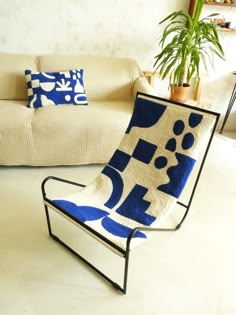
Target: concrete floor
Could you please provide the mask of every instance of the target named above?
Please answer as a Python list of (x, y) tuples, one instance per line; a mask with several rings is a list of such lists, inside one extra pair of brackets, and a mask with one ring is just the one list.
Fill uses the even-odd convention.
[[(48, 174), (88, 183), (99, 173), (102, 167), (98, 165), (74, 167), (33, 168), (29, 167), (0, 167), (0, 315), (75, 315), (99, 314), (171, 315), (236, 315), (236, 309), (236, 197), (236, 133), (222, 135), (216, 134), (189, 214), (184, 225), (178, 232), (157, 234), (136, 249), (131, 252), (130, 270), (127, 296), (118, 293), (48, 236), (40, 189), (41, 182)], [(92, 259), (105, 266), (109, 273), (117, 275), (122, 259), (113, 255), (108, 251), (80, 236), (77, 240), (81, 249)], [(72, 235), (72, 230), (65, 235)]]

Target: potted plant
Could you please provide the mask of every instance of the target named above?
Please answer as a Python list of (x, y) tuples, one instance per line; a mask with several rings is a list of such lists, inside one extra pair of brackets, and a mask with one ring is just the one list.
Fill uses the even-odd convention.
[[(161, 52), (154, 57), (155, 61), (154, 66), (155, 72), (158, 71), (162, 80), (169, 76), (170, 80), (171, 99), (178, 101), (186, 101), (191, 78), (196, 76), (196, 83), (200, 77), (200, 64), (202, 63), (207, 71), (208, 60), (213, 67), (213, 60), (214, 54), (223, 59), (224, 59), (224, 53), (219, 40), (219, 32), (213, 18), (219, 14), (214, 13), (202, 19), (200, 17), (203, 8), (204, 0), (198, 0), (196, 6), (195, 13), (191, 16), (183, 10), (171, 13), (158, 24), (169, 22), (167, 26), (164, 29), (159, 41), (159, 45), (161, 48)], [(179, 95), (179, 90), (186, 90), (187, 87), (187, 92), (185, 96)], [(174, 95), (177, 91), (177, 96)]]

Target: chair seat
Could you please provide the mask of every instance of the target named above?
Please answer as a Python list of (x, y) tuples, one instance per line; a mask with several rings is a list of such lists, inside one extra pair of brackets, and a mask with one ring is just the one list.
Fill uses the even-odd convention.
[[(159, 197), (155, 210), (153, 205), (152, 210), (158, 213), (157, 209), (160, 208), (160, 203), (162, 207), (158, 217), (144, 212), (144, 209), (138, 208), (134, 201), (131, 200), (130, 194), (124, 196), (118, 206), (111, 209), (106, 205), (109, 198), (105, 189), (111, 192), (111, 185), (107, 180), (106, 176), (102, 173), (89, 185), (78, 192), (67, 196), (60, 197), (52, 200), (52, 204), (58, 209), (61, 209), (63, 213), (67, 215), (76, 222), (82, 222), (123, 250), (126, 250), (127, 239), (134, 228), (139, 227), (160, 226), (168, 210), (163, 209), (164, 205), (166, 209), (171, 210), (170, 203), (175, 204), (176, 199), (169, 196), (167, 194), (159, 193)], [(135, 234), (130, 247), (132, 248), (138, 245), (150, 235), (148, 232), (143, 232), (137, 231)], [(133, 196), (142, 200), (142, 204), (148, 206), (150, 201), (141, 198), (146, 191), (137, 184), (135, 190), (134, 188)], [(132, 214), (133, 210), (136, 210), (136, 217)], [(155, 195), (155, 191), (151, 192)], [(104, 243), (102, 239), (99, 240)], [(142, 213), (139, 212), (141, 209)], [(91, 196), (93, 197), (91, 201)]]

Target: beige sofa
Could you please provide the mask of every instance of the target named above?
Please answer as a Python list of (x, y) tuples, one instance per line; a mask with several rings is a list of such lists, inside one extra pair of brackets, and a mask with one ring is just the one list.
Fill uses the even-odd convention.
[[(75, 165), (107, 162), (112, 153), (118, 145), (129, 121), (137, 91), (153, 94), (153, 90), (135, 61), (131, 59), (125, 58), (98, 56), (65, 56), (53, 55), (41, 56), (6, 54), (0, 54), (0, 165), (20, 165), (41, 166), (64, 165)], [(27, 92), (24, 71), (27, 69), (46, 72), (71, 70), (78, 68), (84, 68), (84, 83), (89, 106), (62, 105), (41, 107), (37, 109), (27, 107)]]

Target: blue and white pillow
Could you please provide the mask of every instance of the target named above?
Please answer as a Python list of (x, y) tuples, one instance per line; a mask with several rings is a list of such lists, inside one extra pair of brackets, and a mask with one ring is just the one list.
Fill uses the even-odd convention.
[(84, 87), (83, 78), (83, 69), (77, 69), (73, 70), (69, 70), (64, 72), (38, 72), (29, 70), (25, 70), (26, 82), (27, 86), (28, 98), (28, 107), (32, 108), (36, 108), (51, 105), (88, 105), (87, 99)]

